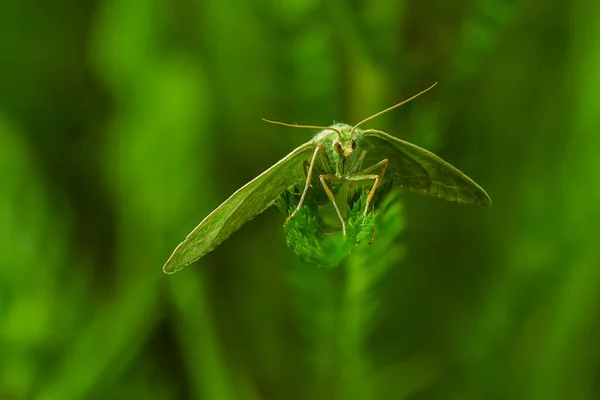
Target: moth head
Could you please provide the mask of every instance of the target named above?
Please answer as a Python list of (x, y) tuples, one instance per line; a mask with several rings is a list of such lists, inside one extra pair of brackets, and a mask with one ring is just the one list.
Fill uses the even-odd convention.
[(333, 148), (335, 152), (341, 155), (345, 158), (349, 157), (352, 153), (356, 147), (356, 142), (352, 139), (351, 139), (344, 141), (340, 141), (336, 139), (337, 140), (334, 140)]

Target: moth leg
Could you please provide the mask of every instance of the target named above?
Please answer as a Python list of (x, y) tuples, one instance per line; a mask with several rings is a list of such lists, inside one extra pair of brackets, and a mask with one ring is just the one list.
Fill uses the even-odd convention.
[(360, 174), (366, 174), (383, 166), (383, 169), (384, 171), (387, 166), (388, 161), (389, 160), (385, 159), (357, 173)]
[[(359, 156), (359, 158), (353, 169), (348, 172), (348, 176), (356, 173), (361, 170), (364, 159), (366, 155), (366, 151), (364, 149)], [(374, 167), (372, 167), (364, 171), (362, 171), (363, 173), (368, 172)]]
[[(333, 171), (331, 165), (329, 161), (326, 157), (326, 155), (324, 151), (322, 151), (318, 154), (320, 154), (324, 170), (330, 175)], [(310, 164), (307, 160), (303, 160), (303, 169), (304, 173), (308, 178), (308, 168), (310, 168), (311, 162)], [(311, 182), (310, 187), (313, 187)]]
[[(359, 158), (358, 162), (356, 163), (354, 168), (350, 171), (348, 175), (351, 175), (355, 173), (361, 169), (366, 153), (367, 152), (363, 150), (360, 155)], [(355, 184), (354, 180), (353, 182), (351, 182), (348, 188), (348, 195), (350, 200), (354, 199), (353, 198), (353, 192)]]
[(321, 146), (321, 151), (320, 153), (324, 169), (327, 173), (328, 174), (333, 174), (335, 171), (330, 162), (323, 148)]
[(351, 182), (349, 186), (348, 187), (348, 199), (350, 202), (353, 198), (354, 190), (354, 186), (355, 182)]
[[(303, 163), (303, 168), (305, 176), (308, 178), (308, 169), (306, 168), (310, 168), (310, 163), (306, 160), (304, 160)], [(309, 184), (310, 187), (312, 187), (312, 184)]]
[(367, 197), (365, 205), (364, 218), (368, 210), (368, 206), (369, 206), (374, 196), (376, 189), (380, 186), (382, 181), (389, 161), (385, 159), (366, 169), (369, 171), (381, 167), (380, 173), (378, 174), (374, 184), (372, 188)]
[(289, 221), (298, 213), (305, 199), (305, 197), (309, 187), (311, 186), (312, 174), (315, 163), (319, 152), (324, 152), (324, 148), (320, 145), (315, 148), (315, 150), (311, 159), (310, 165), (307, 174), (307, 178), (305, 186), (299, 202), (296, 208), (292, 213), (286, 220), (284, 223), (285, 227)]
[(340, 179), (334, 175), (320, 175), (319, 177), (321, 182), (328, 197), (332, 203), (339, 218), (342, 226), (343, 236), (346, 237), (346, 225), (343, 217), (341, 213), (335, 200), (335, 197), (333, 193), (325, 182), (326, 181), (336, 181)]
[[(389, 160), (385, 159), (364, 170), (358, 175), (347, 177), (348, 180), (352, 181), (375, 180), (374, 184), (369, 193), (366, 200), (365, 205), (363, 216), (363, 222), (366, 216), (369, 206), (373, 198), (375, 191), (379, 187), (384, 176), (388, 161)], [(381, 168), (379, 174), (368, 174), (366, 173), (378, 168)]]

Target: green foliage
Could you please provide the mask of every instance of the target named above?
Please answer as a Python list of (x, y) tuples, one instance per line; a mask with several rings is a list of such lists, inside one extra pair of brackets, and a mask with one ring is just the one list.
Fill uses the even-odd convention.
[[(322, 215), (324, 208), (328, 208), (330, 212), (331, 204), (324, 206), (318, 206), (315, 202), (309, 201), (304, 204), (299, 211), (284, 227), (287, 244), (291, 250), (295, 252), (301, 260), (319, 267), (336, 267), (361, 244), (364, 246), (369, 242), (373, 229), (375, 229), (376, 211), (369, 212), (364, 216), (364, 208), (369, 188), (361, 188), (360, 192), (347, 197), (346, 236), (343, 235), (339, 221), (337, 226), (331, 226), (326, 223)], [(300, 190), (294, 192), (284, 192), (280, 197), (277, 204), (279, 209), (288, 217), (296, 208), (300, 197)], [(377, 200), (389, 190), (389, 186), (381, 189), (374, 199), (373, 206), (377, 205)]]
[[(375, 211), (368, 214), (374, 223), (371, 228), (363, 230), (364, 238), (360, 245), (355, 247), (339, 268), (326, 271), (303, 264), (295, 266), (290, 272), (289, 278), (296, 292), (295, 311), (298, 317), (302, 338), (303, 360), (315, 385), (307, 391), (306, 397), (326, 398), (337, 397), (351, 399), (369, 398), (377, 393), (377, 374), (371, 368), (371, 358), (365, 350), (372, 335), (372, 328), (376, 322), (382, 304), (371, 294), (378, 293), (392, 269), (399, 266), (404, 254), (404, 248), (400, 243), (400, 235), (405, 229), (399, 190), (392, 190), (389, 184), (381, 188), (375, 199)], [(368, 187), (359, 188), (349, 200), (349, 218), (361, 217), (356, 222), (362, 222), (362, 208)], [(282, 211), (288, 216), (299, 196), (288, 193), (280, 200), (279, 207), (287, 205)], [(306, 256), (315, 259), (321, 252), (320, 247), (306, 247)], [(295, 239), (292, 226), (295, 216), (285, 228), (289, 242)], [(317, 223), (309, 226), (318, 233), (328, 232)], [(313, 215), (316, 221), (322, 220), (323, 209), (317, 209)], [(299, 212), (297, 216), (310, 214), (305, 211)], [(338, 235), (336, 244), (344, 243)], [(306, 238), (300, 235), (297, 240), (301, 241)], [(318, 237), (313, 243), (321, 244)], [(298, 223), (298, 230), (302, 227), (302, 223)]]
[[(377, 384), (379, 371), (372, 367), (373, 360), (367, 349), (381, 309), (381, 300), (373, 293), (380, 293), (382, 286), (394, 268), (400, 268), (405, 251), (401, 236), (406, 226), (399, 188), (390, 188), (391, 192), (381, 199), (375, 226), (375, 236), (369, 246), (362, 247), (348, 259), (340, 320), (344, 322), (339, 328), (340, 344), (343, 350), (341, 364), (345, 366), (338, 388), (339, 396), (345, 399), (385, 398), (388, 389), (383, 389)], [(403, 389), (396, 385), (396, 394), (399, 399), (403, 398)]]

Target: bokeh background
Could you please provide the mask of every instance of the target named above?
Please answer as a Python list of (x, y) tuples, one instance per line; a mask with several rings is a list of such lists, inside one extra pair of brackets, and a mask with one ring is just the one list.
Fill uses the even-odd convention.
[[(0, 2), (0, 399), (600, 399), (600, 255), (598, 248), (600, 214), (600, 3), (596, 1), (495, 0), (425, 1), (369, 0), (313, 0), (41, 1)], [(275, 207), (256, 218), (198, 263), (170, 277), (162, 273), (162, 265), (174, 248), (197, 223), (230, 194), (312, 136), (312, 132), (265, 124), (260, 117), (307, 124), (354, 123), (435, 83), (440, 82), (431, 93), (369, 124), (438, 153), (484, 186), (495, 202), (491, 208), (464, 207), (402, 191), (394, 201), (394, 220), (380, 223), (373, 246), (358, 250), (337, 269), (319, 269), (303, 263), (286, 247), (282, 224), (285, 217)]]

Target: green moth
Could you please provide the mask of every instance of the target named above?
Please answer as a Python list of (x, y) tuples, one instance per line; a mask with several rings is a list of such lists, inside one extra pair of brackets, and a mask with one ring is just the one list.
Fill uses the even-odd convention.
[(310, 188), (319, 184), (333, 206), (341, 224), (342, 233), (346, 237), (347, 227), (346, 221), (335, 199), (335, 194), (347, 183), (373, 182), (365, 198), (363, 216), (365, 220), (374, 195), (384, 181), (403, 186), (416, 193), (433, 196), (463, 204), (490, 206), (492, 201), (485, 190), (458, 169), (431, 152), (378, 130), (358, 128), (363, 124), (410, 101), (431, 89), (434, 85), (406, 100), (361, 121), (355, 125), (337, 124), (327, 127), (288, 124), (266, 120), (273, 123), (300, 128), (323, 129), (308, 142), (298, 147), (281, 160), (238, 190), (204, 219), (177, 247), (163, 267), (164, 272), (170, 274), (178, 271), (211, 251), (247, 222), (275, 203), (281, 194), (296, 186), (304, 186), (297, 206), (285, 221), (284, 226), (297, 215), (304, 205)]

